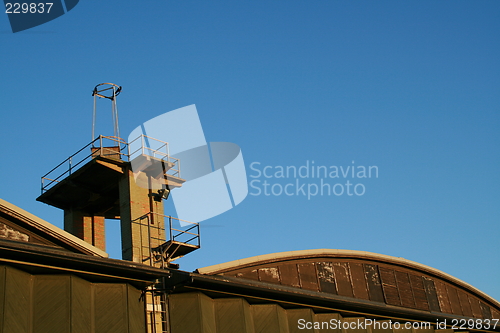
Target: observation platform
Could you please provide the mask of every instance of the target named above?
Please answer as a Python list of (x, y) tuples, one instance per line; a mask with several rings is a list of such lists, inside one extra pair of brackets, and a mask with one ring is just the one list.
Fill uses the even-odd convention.
[(150, 265), (154, 266), (158, 265), (163, 268), (168, 268), (171, 262), (184, 256), (195, 250), (200, 248), (200, 233), (199, 224), (183, 220), (171, 216), (150, 212), (131, 222), (142, 229), (142, 233), (148, 235), (148, 243), (142, 242), (141, 247), (150, 255), (144, 257), (143, 261), (150, 261)]
[(154, 189), (167, 186), (171, 189), (182, 186), (185, 180), (180, 177), (180, 165), (179, 160), (169, 156), (168, 143), (142, 135), (128, 143), (119, 138), (100, 136), (79, 150), (42, 177), (41, 194), (36, 200), (64, 210), (75, 209), (98, 214), (110, 219), (120, 218), (120, 206), (119, 202), (120, 182), (130, 172), (137, 180), (144, 174), (154, 181), (143, 184), (136, 182), (139, 186)]

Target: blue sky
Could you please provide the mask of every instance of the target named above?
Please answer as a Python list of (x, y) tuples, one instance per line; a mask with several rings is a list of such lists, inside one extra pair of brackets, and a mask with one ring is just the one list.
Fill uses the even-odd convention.
[[(251, 1), (108, 1), (82, 1), (66, 15), (36, 28), (12, 34), (6, 14), (0, 15), (0, 38), (2, 49), (0, 92), (2, 171), (1, 197), (62, 228), (62, 211), (35, 201), (40, 192), (40, 177), (91, 140), (92, 90), (97, 83), (112, 82), (124, 87), (118, 99), (121, 133), (125, 136), (140, 124), (167, 111), (196, 103), (207, 141), (228, 141), (240, 145), (249, 177), (257, 174), (249, 166), (256, 161), (262, 166), (302, 166), (308, 162), (328, 166), (378, 166), (378, 178), (350, 180), (363, 183), (367, 191), (361, 196), (324, 196), (249, 195), (238, 207), (201, 223), (202, 247), (178, 262), (186, 270), (272, 252), (320, 248), (361, 250), (401, 257), (440, 269), (469, 283), (500, 300), (499, 236), (500, 232), (500, 154), (500, 89), (500, 26), (498, 1)], [(115, 257), (119, 239), (117, 222), (110, 221), (108, 229), (110, 252)], [(113, 132), (108, 114), (99, 119), (99, 132), (106, 135)], [(290, 180), (271, 178), (267, 181), (285, 186)], [(331, 183), (345, 183), (346, 179), (325, 179)], [(300, 179), (310, 184), (320, 179)]]

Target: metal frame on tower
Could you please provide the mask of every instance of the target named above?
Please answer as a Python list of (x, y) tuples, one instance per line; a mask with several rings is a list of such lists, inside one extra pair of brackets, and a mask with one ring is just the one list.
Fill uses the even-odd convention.
[(117, 138), (120, 138), (119, 126), (118, 117), (118, 110), (116, 102), (116, 97), (121, 93), (122, 87), (112, 83), (102, 83), (95, 86), (92, 95), (94, 98), (93, 114), (92, 131), (92, 141), (95, 137), (96, 113), (97, 97), (103, 98), (110, 99), (112, 103), (112, 118), (114, 131), (113, 135)]

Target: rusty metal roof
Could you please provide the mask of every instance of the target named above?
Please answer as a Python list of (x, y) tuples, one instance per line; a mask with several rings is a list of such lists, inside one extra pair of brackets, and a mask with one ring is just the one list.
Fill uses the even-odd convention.
[(220, 275), (281, 285), (361, 300), (373, 301), (393, 306), (430, 312), (456, 315), (471, 318), (500, 318), (500, 303), (491, 297), (463, 281), (434, 268), (402, 258), (360, 251), (320, 249), (277, 253), (243, 259), (198, 269), (198, 273), (208, 275)]

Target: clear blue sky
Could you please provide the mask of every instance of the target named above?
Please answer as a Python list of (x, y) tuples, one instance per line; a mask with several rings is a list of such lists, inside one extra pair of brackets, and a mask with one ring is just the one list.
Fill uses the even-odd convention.
[[(378, 178), (349, 180), (366, 186), (364, 196), (324, 196), (249, 195), (239, 206), (202, 223), (202, 248), (178, 261), (185, 270), (267, 253), (318, 248), (362, 250), (409, 259), (441, 270), (467, 282), (500, 300), (500, 204), (500, 111), (500, 1), (492, 1), (159, 1), (107, 1), (81, 1), (71, 12), (51, 22), (13, 35), (6, 14), (0, 14), (0, 38), (2, 50), (0, 70), (1, 149), (2, 153), (0, 197), (62, 228), (62, 211), (35, 201), (40, 192), (40, 176), (91, 140), (92, 88), (100, 82), (112, 82), (124, 86), (118, 101), (121, 131), (125, 136), (142, 123), (162, 113), (195, 103), (208, 141), (228, 141), (240, 145), (249, 176), (257, 173), (249, 168), (254, 161), (263, 166), (302, 166), (308, 162), (328, 166), (378, 166)], [(117, 257), (118, 222), (111, 222), (108, 232), (111, 255)], [(112, 134), (110, 116), (101, 120), (101, 134)], [(296, 180), (269, 178), (267, 182), (281, 186)], [(325, 179), (332, 184), (345, 183), (346, 179)], [(307, 183), (319, 183), (319, 179), (300, 179)]]

